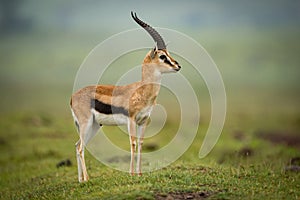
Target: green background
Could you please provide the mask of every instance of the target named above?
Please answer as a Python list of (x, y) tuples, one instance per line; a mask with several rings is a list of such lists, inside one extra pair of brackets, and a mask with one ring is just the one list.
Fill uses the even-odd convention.
[[(8, 1), (2, 0), (0, 4), (0, 131), (0, 186), (0, 198), (25, 199), (97, 198), (134, 199), (138, 198), (145, 199), (181, 195), (205, 195), (213, 199), (245, 199), (276, 198), (299, 199), (299, 172), (290, 172), (285, 169), (292, 164), (299, 167), (299, 163), (291, 163), (291, 159), (299, 157), (300, 135), (300, 92), (299, 78), (300, 72), (300, 2), (291, 0), (285, 1), (151, 1), (145, 2), (133, 1)], [(193, 71), (185, 69), (183, 60), (181, 73), (190, 80), (197, 93), (201, 115), (198, 134), (194, 142), (187, 152), (176, 162), (167, 168), (151, 173), (147, 173), (141, 178), (131, 177), (126, 173), (115, 171), (103, 165), (87, 153), (86, 158), (91, 181), (85, 184), (77, 184), (77, 173), (74, 144), (78, 139), (69, 108), (69, 101), (77, 71), (84, 59), (95, 46), (112, 35), (128, 29), (138, 28), (129, 15), (131, 10), (136, 11), (141, 18), (154, 26), (177, 30), (190, 36), (205, 48), (217, 65), (223, 78), (227, 94), (227, 116), (223, 132), (213, 151), (204, 159), (198, 159), (198, 152), (207, 129), (210, 117), (210, 106), (209, 95), (203, 80), (193, 78)], [(145, 151), (151, 151), (150, 147), (161, 148), (173, 138), (178, 126), (178, 117), (173, 117), (172, 109), (168, 109), (168, 120), (163, 130), (157, 135), (145, 141)], [(115, 127), (104, 127), (105, 132), (110, 139), (125, 149), (129, 149), (129, 139)], [(162, 91), (158, 102), (178, 108), (177, 102), (168, 99), (167, 91)], [(70, 159), (73, 165), (69, 167), (56, 168), (56, 164), (65, 159)], [(142, 61), (145, 52), (137, 52), (131, 59)], [(124, 59), (115, 64), (130, 66), (131, 61)], [(107, 71), (106, 80), (116, 79), (115, 74)], [(113, 66), (109, 69), (116, 72), (118, 66)]]

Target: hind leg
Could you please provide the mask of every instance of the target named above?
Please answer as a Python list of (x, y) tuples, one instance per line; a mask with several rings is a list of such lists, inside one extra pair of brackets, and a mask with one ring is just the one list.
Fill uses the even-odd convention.
[(78, 178), (79, 182), (89, 181), (88, 180), (89, 178), (87, 172), (84, 155), (84, 150), (85, 146), (89, 141), (97, 132), (100, 127), (99, 125), (95, 123), (93, 116), (91, 116), (87, 123), (83, 124), (79, 124), (80, 135), (80, 139), (79, 140), (76, 144), (76, 153), (78, 169)]
[(88, 180), (88, 176), (85, 163), (84, 156), (84, 147), (83, 143), (81, 139), (79, 139), (79, 140), (76, 144), (76, 154), (78, 170), (78, 180), (79, 182), (83, 182)]

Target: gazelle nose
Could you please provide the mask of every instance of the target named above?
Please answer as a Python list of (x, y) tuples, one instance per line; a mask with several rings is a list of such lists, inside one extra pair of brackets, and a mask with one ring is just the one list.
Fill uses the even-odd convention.
[(176, 69), (174, 70), (179, 71), (181, 68), (182, 67), (178, 65)]

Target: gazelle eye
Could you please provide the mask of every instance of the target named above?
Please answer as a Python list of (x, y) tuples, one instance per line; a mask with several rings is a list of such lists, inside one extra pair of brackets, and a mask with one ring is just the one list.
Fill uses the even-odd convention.
[(167, 59), (166, 58), (166, 56), (164, 55), (160, 55), (159, 58), (163, 60)]

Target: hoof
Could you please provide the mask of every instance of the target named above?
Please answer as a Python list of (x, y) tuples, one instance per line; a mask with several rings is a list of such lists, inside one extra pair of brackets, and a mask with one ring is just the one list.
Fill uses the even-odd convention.
[(81, 177), (79, 178), (79, 182), (82, 183), (87, 182), (89, 180), (89, 176), (85, 177)]
[(84, 183), (88, 181), (88, 179), (84, 180), (86, 179), (81, 179), (80, 178), (79, 183)]

